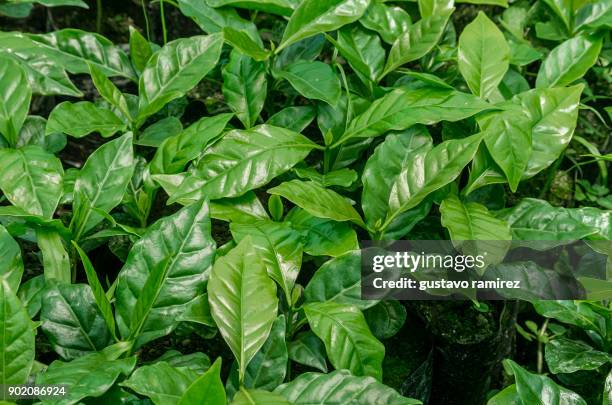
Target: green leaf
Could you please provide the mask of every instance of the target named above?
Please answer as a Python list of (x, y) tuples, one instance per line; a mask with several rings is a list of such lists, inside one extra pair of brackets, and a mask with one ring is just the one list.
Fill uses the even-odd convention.
[(580, 370), (594, 370), (612, 361), (612, 355), (596, 350), (587, 344), (580, 341), (567, 339), (562, 338), (556, 338), (547, 343), (545, 347), (545, 356), (546, 362), (549, 368), (554, 374), (567, 373), (573, 373)]
[(531, 121), (523, 112), (507, 111), (494, 114), (490, 119), (480, 122), (481, 129), (488, 132), (484, 139), (487, 148), (493, 159), (502, 170), (507, 178), (511, 191), (516, 192), (519, 182), (523, 177), (527, 168), (532, 152)]
[(211, 215), (213, 218), (229, 222), (246, 223), (252, 223), (270, 219), (265, 209), (254, 192), (250, 191), (240, 197), (229, 199), (221, 199), (211, 203)]
[(60, 401), (64, 404), (76, 404), (88, 397), (99, 397), (111, 388), (120, 375), (128, 376), (136, 364), (136, 356), (119, 359), (120, 355), (129, 349), (129, 344), (122, 342), (96, 353), (92, 353), (69, 362), (64, 362), (57, 360), (53, 361), (43, 373), (37, 374), (36, 385), (65, 385), (70, 388)]
[(227, 103), (247, 129), (252, 127), (256, 122), (263, 108), (267, 94), (267, 88), (266, 71), (265, 66), (262, 62), (258, 62), (238, 51), (235, 50), (231, 52), (229, 61), (222, 70), (223, 82), (222, 92)]
[(332, 397), (337, 403), (360, 405), (419, 405), (421, 401), (404, 397), (394, 390), (371, 377), (364, 377), (354, 376), (346, 370), (340, 370), (325, 374), (311, 372), (302, 374), (292, 381), (278, 387), (275, 392), (279, 393), (295, 405), (324, 405), (329, 403), (328, 398)]
[(409, 14), (402, 8), (398, 6), (390, 6), (379, 0), (373, 0), (363, 17), (358, 21), (366, 28), (379, 34), (386, 43), (393, 44), (400, 35), (409, 30), (412, 24), (412, 20)]
[(12, 149), (0, 149), (0, 160), (2, 167), (2, 176), (0, 176), (0, 188), (8, 200), (14, 205), (33, 215), (38, 215), (48, 219), (52, 217), (56, 209), (63, 190), (62, 184), (63, 170), (60, 160), (38, 146), (28, 146), (18, 150)]
[(188, 405), (198, 403), (204, 403), (212, 405), (225, 405), (227, 402), (224, 387), (220, 377), (221, 367), (221, 358), (218, 358), (207, 371), (190, 385), (181, 397), (180, 401), (177, 403), (180, 405)]
[(450, 10), (453, 6), (454, 1), (444, 0), (418, 0), (419, 11), (422, 18), (428, 17), (432, 15), (443, 13)]
[(240, 382), (244, 381), (246, 369), (249, 363), (265, 342), (269, 334), (276, 316), (278, 303), (274, 283), (267, 275), (265, 266), (252, 248), (251, 238), (246, 237), (238, 246), (215, 262), (208, 285), (208, 292), (212, 315), (224, 339), (230, 348), (238, 363), (239, 377)]
[(152, 56), (148, 61), (139, 81), (139, 99), (138, 122), (143, 122), (145, 118), (160, 110), (167, 103), (182, 96), (198, 84), (210, 70), (214, 68), (219, 59), (224, 38), (219, 34), (212, 34), (207, 36), (195, 36), (187, 38), (183, 38), (170, 42)]
[(496, 218), (491, 214), (485, 206), (474, 202), (463, 203), (456, 195), (450, 194), (447, 198), (443, 200), (440, 206), (441, 219), (442, 225), (448, 228), (452, 241), (493, 241), (512, 240), (512, 236), (510, 232), (510, 228), (507, 222)]
[(566, 0), (544, 0), (544, 3), (548, 5), (552, 11), (556, 14), (563, 23), (567, 32), (571, 33), (571, 27), (573, 24), (572, 20), (573, 18), (573, 2)]
[(289, 357), (291, 360), (300, 364), (315, 368), (325, 373), (328, 371), (326, 359), (325, 345), (323, 343), (315, 334), (310, 331), (299, 334), (294, 341), (289, 342), (288, 351)]
[(353, 69), (371, 81), (375, 82), (382, 72), (385, 61), (385, 51), (381, 44), (380, 39), (376, 34), (369, 32), (356, 25), (350, 28), (346, 27), (338, 31), (338, 36), (337, 41), (329, 38), (336, 47), (340, 53), (348, 62)]
[(586, 403), (579, 395), (574, 392), (559, 386), (552, 380), (545, 376), (530, 373), (511, 360), (508, 359), (503, 362), (514, 374), (516, 381), (516, 389), (518, 396), (523, 403), (532, 404), (542, 403), (542, 399), (546, 397), (546, 402), (551, 404), (566, 405), (586, 405)]
[(102, 286), (99, 281), (98, 276), (93, 266), (86, 253), (73, 241), (73, 245), (78, 253), (83, 265), (86, 274), (87, 280), (93, 294), (97, 306), (112, 336), (116, 339), (115, 322), (111, 305)]
[(328, 302), (346, 305), (351, 305), (361, 309), (365, 309), (374, 306), (377, 302), (375, 301), (363, 300), (361, 296), (361, 255), (359, 251), (355, 250), (338, 257), (325, 262), (315, 273), (306, 286), (304, 293), (305, 302), (310, 303), (319, 302), (324, 303)]
[(304, 168), (298, 167), (293, 169), (293, 170), (298, 177), (314, 181), (325, 187), (339, 186), (340, 187), (349, 187), (357, 180), (358, 176), (357, 172), (351, 169), (345, 168), (328, 172), (324, 174), (320, 174), (317, 170), (309, 167)]
[(132, 176), (134, 168), (134, 163), (132, 141), (132, 133), (127, 133), (119, 138), (104, 144), (90, 155), (83, 167), (79, 172), (74, 188), (74, 199), (73, 206), (74, 214), (71, 224), (74, 236), (74, 240), (78, 241), (80, 237), (100, 223), (105, 218), (96, 211), (109, 212), (121, 202), (128, 184)]
[(254, 389), (250, 390), (245, 389), (241, 389), (236, 395), (231, 404), (232, 405), (292, 405), (285, 398), (278, 394), (261, 390)]
[(288, 363), (288, 352), (285, 338), (286, 320), (282, 314), (275, 320), (267, 340), (251, 361), (245, 372), (244, 386), (248, 388), (257, 388), (265, 390), (272, 390), (283, 383), (286, 375)]
[(611, 370), (606, 379), (604, 383), (604, 385), (603, 400), (602, 405), (606, 405), (606, 401), (609, 403), (612, 399), (612, 370)]
[(230, 27), (223, 28), (224, 40), (238, 51), (245, 55), (250, 57), (256, 61), (265, 61), (271, 56), (270, 52), (266, 50), (258, 43), (251, 39), (247, 31), (239, 31)]
[(536, 81), (536, 88), (559, 87), (565, 86), (583, 77), (586, 73), (596, 62), (601, 51), (603, 42), (601, 36), (594, 36), (580, 35), (565, 41), (553, 49), (548, 55), (541, 65)]
[(292, 14), (294, 9), (299, 5), (300, 0), (208, 0), (207, 3), (212, 7), (217, 7), (230, 6), (252, 10), (261, 11), (268, 13), (275, 14), (288, 17)]
[(484, 110), (490, 108), (489, 104), (472, 95), (448, 89), (426, 87), (421, 89), (411, 90), (400, 88), (395, 89), (372, 103), (366, 111), (352, 119), (346, 131), (335, 144), (343, 143), (352, 138), (375, 137), (386, 133), (391, 130), (404, 130), (416, 124), (430, 125), (442, 121), (457, 121), (467, 118)]
[(292, 228), (303, 234), (304, 252), (312, 256), (329, 256), (336, 257), (341, 255), (358, 247), (357, 235), (354, 229), (347, 223), (339, 223), (332, 220), (322, 218), (318, 218), (299, 208), (293, 208), (286, 217), (286, 221), (290, 223)]
[(497, 216), (507, 221), (510, 226), (514, 239), (519, 240), (578, 240), (597, 233), (597, 228), (584, 223), (579, 216), (572, 215), (572, 209), (560, 207), (554, 207), (546, 201), (528, 198), (522, 200), (519, 204), (512, 208), (500, 211)]
[(299, 6), (293, 13), (285, 29), (281, 43), (277, 49), (277, 53), (288, 46), (301, 40), (323, 32), (332, 31), (358, 20), (364, 13), (368, 7), (370, 2), (369, 0), (303, 0)]
[(310, 106), (294, 106), (292, 107), (286, 107), (269, 118), (266, 124), (272, 126), (283, 127), (296, 132), (302, 132), (314, 119), (316, 115), (316, 111), (314, 107)]
[(612, 2), (605, 0), (586, 4), (579, 9), (578, 10), (575, 17), (575, 31), (590, 29), (607, 28), (609, 29), (612, 25)]
[(351, 221), (363, 227), (363, 221), (360, 215), (344, 197), (334, 191), (323, 187), (317, 183), (312, 181), (305, 182), (298, 180), (287, 181), (278, 186), (268, 190), (268, 193), (281, 196), (303, 209), (315, 217), (331, 219), (339, 222), (346, 221)]
[(184, 368), (179, 368), (171, 366), (165, 361), (159, 361), (152, 365), (142, 366), (135, 370), (130, 378), (120, 383), (120, 385), (129, 388), (139, 394), (150, 398), (153, 403), (157, 405), (177, 405), (190, 386), (198, 380), (198, 375), (194, 371)]
[(160, 173), (173, 174), (182, 172), (187, 164), (199, 156), (206, 146), (218, 139), (234, 114), (225, 113), (216, 115), (211, 117), (203, 117), (185, 129), (179, 134), (169, 138), (164, 141), (157, 150), (151, 162), (151, 173), (156, 174)]
[(370, 329), (375, 337), (379, 339), (389, 339), (398, 333), (405, 323), (407, 315), (406, 309), (403, 304), (396, 300), (386, 300), (380, 302), (374, 306), (364, 311), (364, 315)]
[(232, 223), (230, 228), (234, 240), (239, 243), (246, 238), (250, 238), (251, 246), (262, 261), (270, 278), (277, 282), (283, 291), (287, 302), (291, 302), (291, 294), (300, 270), (302, 262), (302, 252), (303, 248), (300, 236), (289, 224), (280, 223), (269, 221), (262, 221), (249, 224)]
[(50, 283), (43, 294), (40, 319), (42, 330), (48, 338), (53, 348), (63, 359), (70, 360), (81, 358), (87, 354), (101, 350), (108, 346), (112, 340), (112, 336), (103, 315), (97, 306), (91, 288), (85, 284), (68, 284)]
[(90, 74), (93, 82), (101, 97), (121, 112), (126, 120), (130, 120), (132, 119), (127, 100), (123, 94), (115, 85), (111, 80), (106, 77), (101, 69), (92, 64), (89, 64)]
[(98, 132), (104, 137), (109, 137), (120, 131), (125, 131), (126, 125), (119, 117), (110, 110), (98, 107), (91, 102), (85, 101), (74, 103), (66, 101), (57, 105), (50, 113), (46, 128), (46, 134), (50, 134), (58, 132), (63, 133), (78, 138), (83, 137), (93, 132)]
[[(4, 385), (7, 384), (25, 384), (27, 380), (35, 358), (35, 339), (34, 328), (26, 310), (6, 281), (0, 279), (0, 331), (0, 351), (3, 355), (0, 364), (0, 383)], [(3, 392), (2, 399), (4, 399), (4, 394)]]
[(42, 117), (30, 115), (26, 119), (19, 134), (16, 146), (18, 149), (30, 145), (37, 145), (41, 147), (51, 154), (54, 154), (62, 150), (66, 146), (67, 142), (66, 136), (60, 133), (56, 133), (45, 135), (46, 126), (47, 120)]
[(182, 132), (183, 128), (180, 120), (173, 116), (169, 116), (158, 121), (149, 126), (141, 132), (138, 140), (134, 141), (134, 144), (138, 145), (158, 148), (168, 138), (179, 135)]
[(43, 258), (44, 276), (47, 281), (54, 279), (62, 283), (71, 283), (71, 267), (70, 258), (66, 250), (60, 233), (53, 229), (49, 228), (40, 228), (36, 230), (37, 242), (42, 254)]
[(21, 281), (22, 276), (24, 271), (24, 267), (21, 254), (21, 249), (19, 245), (8, 232), (4, 226), (0, 225), (0, 256), (2, 259), (0, 262), (0, 283), (4, 283), (13, 291), (18, 291)]
[(234, 130), (226, 134), (221, 141), (206, 150), (199, 160), (194, 175), (187, 176), (180, 185), (175, 193), (171, 193), (170, 203), (185, 200), (197, 200), (199, 196), (206, 196), (212, 200), (229, 197), (237, 197), (253, 189), (259, 188), (286, 171), (305, 158), (316, 145), (307, 138), (297, 133), (282, 128), (264, 125), (245, 130)]
[(366, 163), (362, 176), (363, 189), (361, 201), (367, 225), (374, 229), (377, 223), (382, 223), (385, 219), (393, 214), (390, 207), (390, 199), (394, 190), (398, 188), (401, 181), (406, 172), (411, 166), (414, 159), (422, 150), (428, 150), (432, 148), (432, 140), (426, 129), (420, 126), (415, 126), (402, 133), (388, 135), (385, 139), (374, 151)]
[(324, 303), (311, 303), (303, 307), (308, 319), (309, 324), (316, 335), (324, 342), (329, 359), (336, 369), (349, 369), (354, 376), (371, 376), (382, 381), (382, 362), (386, 348), (371, 334), (363, 315), (357, 307), (338, 304), (331, 302)]
[(18, 297), (26, 308), (30, 318), (34, 318), (40, 310), (42, 302), (42, 293), (46, 284), (44, 275), (39, 275), (34, 277), (33, 277), (21, 284), (18, 291)]
[(188, 303), (204, 292), (204, 285), (211, 267), (215, 252), (215, 244), (211, 236), (211, 227), (208, 203), (202, 200), (171, 215), (163, 218), (147, 229), (146, 233), (132, 247), (125, 264), (117, 277), (116, 300), (116, 314), (117, 324), (122, 336), (136, 339), (135, 347), (140, 347), (145, 343), (170, 333), (177, 325), (177, 317), (185, 311)]
[(210, 6), (205, 2), (197, 0), (178, 0), (179, 8), (184, 15), (193, 19), (196, 24), (204, 31), (209, 34), (222, 32), (224, 28), (229, 27), (239, 31), (246, 31), (254, 42), (261, 45), (262, 42), (255, 24), (240, 17), (235, 9), (227, 8), (216, 9)]
[(594, 331), (603, 337), (607, 334), (607, 324), (609, 318), (610, 310), (605, 315), (597, 312), (586, 302), (572, 301), (567, 301), (538, 301), (532, 302), (537, 313), (544, 317), (554, 319), (564, 323), (577, 326), (588, 331)]
[(454, 9), (452, 9), (442, 13), (430, 16), (422, 19), (412, 25), (396, 39), (390, 51), (384, 71), (379, 79), (407, 63), (418, 59), (429, 53), (437, 44), (441, 38), (447, 23)]
[(293, 87), (303, 96), (310, 99), (321, 100), (333, 106), (337, 104), (339, 100), (341, 92), (341, 85), (340, 80), (331, 66), (325, 63), (317, 61), (298, 61), (286, 67), (283, 70), (275, 72), (278, 77), (288, 80)]
[(140, 73), (144, 70), (149, 59), (153, 53), (151, 45), (147, 39), (134, 27), (130, 26), (129, 29), (130, 34), (129, 41), (129, 48), (131, 61), (136, 70)]
[(472, 93), (482, 98), (488, 98), (502, 80), (509, 66), (510, 54), (510, 49), (502, 33), (492, 21), (488, 18), (484, 12), (480, 11), (475, 19), (465, 27), (459, 39), (457, 60), (460, 72), (465, 79)]
[(24, 71), (19, 64), (3, 54), (0, 58), (0, 132), (11, 146), (15, 146), (17, 142), (19, 132), (25, 120), (29, 110), (32, 92)]
[(9, 48), (15, 53), (29, 55), (38, 55), (55, 64), (60, 66), (74, 74), (89, 73), (88, 63), (96, 65), (108, 76), (122, 76), (135, 80), (135, 74), (128, 57), (123, 51), (109, 40), (101, 35), (76, 29), (63, 29), (58, 31), (42, 34), (3, 33), (0, 37), (0, 47)]

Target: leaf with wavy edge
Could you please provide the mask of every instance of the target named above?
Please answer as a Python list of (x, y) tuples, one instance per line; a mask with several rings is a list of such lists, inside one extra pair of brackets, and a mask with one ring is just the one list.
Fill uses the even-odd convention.
[(239, 379), (242, 384), (248, 364), (263, 345), (268, 337), (277, 313), (278, 302), (275, 283), (268, 277), (265, 266), (252, 247), (251, 237), (247, 237), (226, 255), (218, 259), (214, 264), (208, 285), (209, 301), (213, 318), (219, 329), (221, 334), (233, 353), (238, 363)]
[(104, 137), (109, 137), (120, 131), (126, 130), (126, 124), (110, 110), (99, 107), (88, 101), (84, 101), (73, 103), (66, 101), (57, 105), (50, 113), (46, 128), (46, 134), (63, 133), (72, 136), (76, 138), (80, 138), (94, 132), (98, 132)]
[(0, 132), (11, 146), (15, 146), (17, 142), (19, 132), (28, 113), (29, 109), (32, 92), (24, 71), (18, 63), (6, 55), (0, 56)]

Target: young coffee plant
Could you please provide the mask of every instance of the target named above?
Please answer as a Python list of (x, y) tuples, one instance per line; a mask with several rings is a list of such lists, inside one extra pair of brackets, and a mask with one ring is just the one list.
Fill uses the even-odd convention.
[[(612, 405), (612, 204), (609, 193), (612, 0), (503, 0), (181, 0), (84, 2), (80, 0), (0, 1), (0, 164), (0, 400), (52, 404), (377, 404)], [(555, 288), (547, 277), (565, 268), (537, 269), (527, 261), (506, 266), (506, 271), (527, 274), (528, 292), (520, 302), (362, 300), (360, 241), (404, 240), (473, 241), (584, 241), (607, 258), (607, 278), (583, 278), (589, 301), (545, 301), (542, 288)]]

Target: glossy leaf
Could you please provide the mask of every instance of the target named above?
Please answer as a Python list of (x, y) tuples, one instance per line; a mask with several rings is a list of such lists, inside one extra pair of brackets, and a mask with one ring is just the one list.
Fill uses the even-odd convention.
[(117, 324), (122, 336), (136, 339), (135, 347), (170, 333), (177, 325), (177, 317), (185, 311), (188, 303), (204, 291), (204, 286), (214, 258), (215, 244), (211, 236), (211, 227), (208, 203), (202, 200), (171, 215), (163, 218), (150, 227), (144, 235), (132, 246), (126, 262), (117, 278), (117, 287), (115, 292)]
[(291, 405), (285, 398), (278, 394), (261, 390), (251, 390), (241, 389), (237, 394), (231, 404), (234, 405)]
[(244, 381), (246, 369), (249, 363), (264, 344), (269, 334), (276, 316), (278, 302), (274, 284), (267, 274), (264, 264), (251, 247), (251, 241), (248, 236), (235, 248), (231, 252), (217, 260), (213, 267), (208, 285), (208, 292), (212, 315), (224, 339), (230, 348), (238, 363), (239, 377), (240, 382)]
[(101, 312), (97, 306), (91, 288), (85, 284), (65, 284), (53, 283), (47, 287), (42, 297), (41, 320), (41, 328), (48, 338), (54, 350), (65, 360), (72, 360), (103, 349), (109, 345), (112, 339), (111, 333)]
[(61, 133), (54, 133), (47, 135), (45, 133), (47, 120), (39, 116), (30, 115), (26, 119), (20, 131), (16, 146), (18, 148), (22, 148), (29, 145), (38, 145), (50, 153), (54, 154), (60, 152), (67, 145), (67, 139), (65, 135)]
[(247, 129), (252, 127), (256, 122), (263, 108), (267, 94), (267, 83), (264, 63), (256, 61), (249, 57), (235, 50), (231, 54), (228, 64), (223, 68), (223, 93), (226, 101), (232, 110), (244, 125)]
[(375, 82), (382, 72), (385, 61), (385, 52), (377, 35), (355, 26), (351, 28), (344, 28), (338, 31), (338, 37), (334, 44), (337, 48), (342, 56), (346, 58), (352, 68), (368, 79)]
[(300, 1), (298, 0), (222, 0), (211, 0), (207, 3), (213, 7), (233, 6), (253, 10), (261, 11), (273, 14), (276, 14), (289, 17), (295, 8), (299, 5)]
[(0, 365), (0, 382), (3, 384), (25, 384), (27, 380), (35, 358), (35, 336), (33, 326), (26, 310), (9, 285), (5, 280), (0, 280), (0, 331), (0, 350), (3, 355)]
[(264, 125), (243, 131), (235, 130), (227, 133), (222, 140), (206, 150), (198, 162), (195, 175), (187, 176), (178, 188), (177, 193), (171, 193), (171, 202), (189, 199), (196, 199), (200, 196), (206, 196), (212, 200), (229, 197), (238, 197), (251, 190), (263, 186), (277, 176), (285, 172), (299, 162), (303, 160), (316, 145), (307, 138), (297, 133), (282, 128)]
[(418, 59), (424, 56), (432, 50), (440, 40), (445, 28), (450, 15), (454, 9), (451, 9), (442, 13), (423, 18), (411, 26), (395, 40), (391, 49), (383, 72), (381, 78), (405, 64)]
[(449, 89), (431, 88), (425, 88), (414, 90), (403, 89), (399, 88), (392, 91), (377, 100), (364, 112), (353, 119), (349, 124), (347, 129), (338, 142), (342, 143), (351, 138), (364, 137), (373, 137), (381, 135), (391, 130), (404, 130), (418, 123), (429, 125), (442, 121), (459, 121), (489, 108), (487, 103), (471, 95)]
[(110, 110), (98, 107), (91, 102), (85, 101), (73, 103), (67, 101), (57, 105), (50, 114), (46, 129), (47, 134), (59, 132), (78, 138), (80, 138), (94, 132), (98, 132), (104, 137), (109, 137), (120, 131), (126, 130), (126, 124)]
[(0, 149), (0, 161), (3, 167), (0, 179), (0, 188), (8, 200), (14, 205), (33, 215), (37, 215), (50, 219), (53, 215), (63, 192), (62, 185), (63, 170), (60, 160), (37, 146), (28, 146), (21, 149)]
[(224, 40), (238, 51), (243, 54), (257, 61), (266, 61), (270, 56), (270, 52), (266, 50), (257, 42), (253, 40), (247, 31), (239, 31), (230, 27), (223, 28)]
[(21, 248), (8, 232), (4, 226), (0, 225), (0, 257), (2, 257), (2, 261), (0, 261), (0, 283), (4, 283), (14, 292), (18, 291), (21, 281), (22, 276), (24, 271), (24, 267), (21, 254)]
[(103, 220), (103, 216), (96, 211), (100, 210), (108, 213), (122, 201), (127, 186), (132, 176), (134, 168), (134, 163), (132, 141), (132, 134), (128, 133), (118, 138), (105, 144), (91, 154), (80, 171), (75, 183), (73, 208), (75, 213), (71, 223), (71, 228), (77, 240)]
[(502, 33), (492, 21), (483, 12), (479, 12), (478, 16), (469, 24), (464, 29), (459, 39), (458, 54), (458, 61), (459, 69), (466, 81), (472, 93), (482, 98), (488, 98), (502, 80), (509, 66), (510, 50)]
[(340, 79), (329, 65), (318, 61), (300, 61), (287, 66), (284, 70), (276, 72), (276, 75), (289, 81), (294, 88), (302, 95), (307, 98), (312, 99), (321, 100), (333, 106), (337, 104), (340, 98), (341, 86)]
[(352, 227), (346, 223), (340, 223), (330, 220), (322, 218), (318, 218), (299, 208), (295, 208), (287, 215), (286, 219), (295, 230), (303, 234), (304, 252), (312, 256), (330, 256), (335, 257), (343, 254), (358, 247), (358, 242), (356, 233)]
[(310, 106), (297, 106), (295, 107), (287, 107), (270, 117), (266, 123), (268, 125), (287, 128), (296, 132), (302, 132), (314, 119), (316, 115), (316, 112), (314, 108)]
[(12, 59), (3, 55), (0, 59), (0, 132), (8, 143), (13, 146), (16, 145), (19, 132), (28, 113), (29, 109), (32, 92), (25, 73), (21, 66)]
[(300, 235), (292, 229), (291, 225), (268, 221), (249, 224), (243, 224), (233, 223), (230, 228), (235, 241), (239, 243), (246, 238), (250, 238), (251, 245), (265, 266), (267, 273), (281, 288), (285, 294), (286, 301), (291, 303), (291, 294), (300, 270), (302, 262), (302, 245)]
[(581, 341), (572, 340), (564, 338), (555, 338), (545, 345), (545, 356), (546, 362), (549, 368), (554, 374), (565, 373), (573, 373), (580, 370), (594, 370), (612, 361), (612, 356), (606, 353), (597, 350)]
[(205, 403), (213, 405), (226, 405), (226, 399), (225, 390), (222, 383), (220, 375), (221, 369), (221, 358), (218, 358), (209, 369), (189, 386), (182, 396), (178, 404), (181, 405), (188, 405), (196, 403)]
[(579, 35), (562, 43), (552, 50), (543, 62), (538, 73), (536, 84), (536, 88), (561, 87), (570, 84), (580, 78), (596, 63), (602, 48), (602, 37)]
[(398, 333), (405, 324), (407, 315), (406, 309), (403, 304), (395, 300), (386, 300), (381, 302), (363, 312), (367, 323), (374, 336), (380, 339), (389, 339)]
[(47, 228), (41, 228), (36, 230), (37, 243), (42, 254), (45, 279), (48, 281), (54, 279), (61, 283), (71, 283), (71, 265), (69, 256), (66, 250), (60, 233), (53, 229)]
[(65, 403), (75, 404), (88, 397), (98, 397), (111, 388), (120, 375), (126, 376), (130, 374), (136, 363), (136, 357), (119, 358), (130, 346), (123, 342), (109, 347), (98, 353), (92, 353), (69, 362), (64, 362), (57, 360), (53, 361), (45, 371), (37, 376), (36, 385), (64, 385), (72, 387), (62, 399)]
[(315, 404), (320, 405), (328, 404), (330, 400), (337, 403), (349, 404), (390, 405), (419, 405), (421, 401), (403, 397), (396, 391), (371, 377), (352, 376), (347, 370), (338, 370), (328, 374), (314, 373), (304, 373), (292, 381), (279, 387), (274, 391), (281, 394), (295, 405)]
[(315, 368), (325, 373), (328, 371), (326, 359), (325, 344), (313, 333), (309, 331), (298, 335), (295, 340), (289, 342), (288, 353), (290, 359), (300, 364)]
[(361, 309), (365, 309), (371, 307), (376, 304), (376, 301), (361, 299), (361, 255), (359, 251), (353, 251), (325, 262), (315, 273), (307, 285), (304, 291), (305, 302), (309, 303), (318, 302), (324, 303), (329, 302), (346, 305), (351, 305)]
[(545, 376), (530, 373), (522, 368), (512, 360), (504, 360), (505, 364), (507, 365), (514, 375), (516, 380), (516, 389), (518, 396), (523, 403), (536, 403), (541, 402), (541, 399), (545, 397), (549, 403), (563, 405), (586, 405), (586, 402), (577, 394), (569, 390), (559, 386), (552, 380)]
[(364, 27), (379, 34), (386, 43), (393, 44), (399, 36), (407, 32), (412, 24), (412, 20), (409, 14), (403, 8), (396, 6), (390, 6), (379, 0), (373, 0), (363, 16), (359, 21)]
[(223, 37), (219, 33), (206, 36), (197, 36), (175, 40), (167, 44), (149, 59), (139, 81), (139, 98), (138, 119), (141, 123), (145, 118), (158, 111), (167, 103), (182, 96), (198, 84), (218, 62), (223, 42)]
[(129, 46), (130, 56), (132, 63), (138, 72), (141, 73), (144, 69), (149, 59), (153, 53), (151, 45), (147, 39), (134, 27), (130, 26), (129, 29), (130, 33), (129, 42)]
[(350, 221), (363, 226), (363, 222), (360, 215), (346, 199), (339, 194), (312, 181), (306, 182), (298, 180), (293, 180), (268, 190), (268, 193), (281, 196), (303, 209), (315, 217), (331, 219), (339, 222), (346, 221)]
[[(174, 367), (170, 365), (165, 361), (159, 361), (151, 365), (142, 366), (135, 370), (133, 374), (126, 380), (120, 383), (120, 385), (131, 389), (139, 394), (150, 398), (153, 403), (157, 405), (167, 405), (178, 404), (182, 397), (191, 385), (198, 379), (198, 375), (189, 369)], [(211, 372), (210, 376), (214, 376)]]
[(110, 79), (108, 79), (100, 69), (91, 63), (89, 67), (92, 80), (101, 97), (105, 99), (109, 103), (120, 111), (123, 115), (124, 119), (131, 120), (131, 114), (128, 103), (126, 98)]
[(480, 204), (472, 202), (464, 203), (455, 195), (451, 195), (442, 202), (440, 208), (442, 225), (448, 228), (452, 241), (474, 241), (478, 240), (487, 241), (492, 241), (511, 240), (512, 236), (510, 232), (510, 228), (507, 222), (496, 218), (490, 213), (486, 207)]
[(285, 29), (281, 43), (277, 49), (277, 52), (298, 41), (323, 32), (332, 31), (357, 20), (363, 15), (369, 5), (370, 0), (303, 0), (299, 6), (293, 13)]
[(384, 346), (371, 334), (364, 317), (360, 310), (353, 306), (343, 305), (331, 302), (307, 304), (304, 308), (309, 324), (316, 335), (324, 342), (329, 359), (336, 369), (349, 369), (354, 376), (372, 376), (379, 380), (382, 380), (382, 362), (385, 351)]

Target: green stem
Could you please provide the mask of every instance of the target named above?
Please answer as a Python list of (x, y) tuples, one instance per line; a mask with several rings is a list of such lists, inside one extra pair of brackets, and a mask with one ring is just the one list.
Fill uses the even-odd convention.
[(96, 0), (96, 32), (100, 34), (102, 33), (102, 14), (103, 16), (102, 0)]
[(150, 27), (147, 10), (146, 9), (145, 0), (141, 0), (141, 5), (145, 22), (146, 31), (147, 39), (150, 43), (151, 40), (150, 29)]
[(167, 34), (166, 23), (164, 7), (164, 0), (160, 0), (160, 15), (162, 27), (163, 41), (164, 46), (167, 42)]
[(564, 156), (562, 155), (556, 160), (550, 168), (547, 177), (546, 181), (540, 193), (539, 198), (542, 199), (544, 198), (550, 189), (555, 177), (558, 170), (563, 160)]

